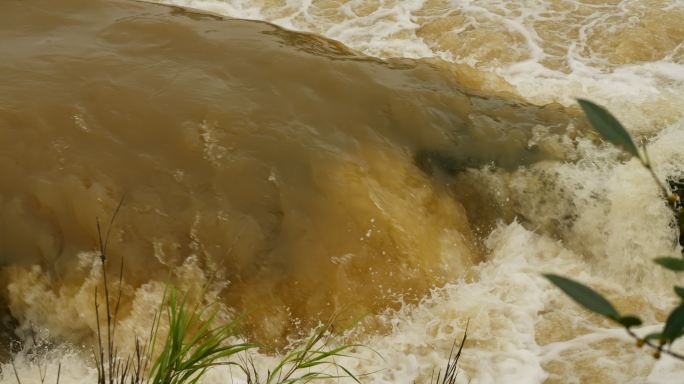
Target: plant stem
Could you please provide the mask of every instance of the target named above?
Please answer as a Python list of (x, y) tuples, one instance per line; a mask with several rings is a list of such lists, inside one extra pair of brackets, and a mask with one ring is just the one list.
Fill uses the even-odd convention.
[(650, 164), (644, 164), (644, 165), (651, 175), (660, 189), (663, 195), (668, 202), (668, 203), (672, 208), (674, 203), (673, 196), (674, 196), (664, 184), (658, 177), (657, 175)]
[(654, 180), (660, 189), (663, 196), (668, 202), (668, 204), (676, 214), (678, 213), (676, 210), (676, 202), (678, 199), (678, 197), (672, 193), (667, 187), (660, 179), (655, 172), (652, 166), (649, 154), (645, 145), (642, 146), (644, 157), (640, 159), (643, 166), (647, 169)]
[(654, 344), (648, 340), (641, 338), (636, 334), (629, 328), (626, 328), (627, 333), (637, 341), (642, 342), (647, 346), (657, 351), (658, 352), (666, 354), (676, 359), (684, 361), (684, 355), (677, 353), (667, 349), (663, 349), (663, 345), (658, 345)]

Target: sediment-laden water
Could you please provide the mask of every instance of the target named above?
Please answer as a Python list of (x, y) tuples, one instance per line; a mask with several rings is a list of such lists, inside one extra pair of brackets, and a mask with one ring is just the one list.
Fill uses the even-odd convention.
[[(244, 316), (244, 336), (278, 349), (336, 313), (336, 329), (352, 328), (350, 338), (372, 347), (347, 364), (360, 372), (380, 371), (363, 379), (368, 382), (422, 383), (445, 362), (451, 345), (469, 323), (469, 342), (461, 362), (463, 383), (676, 382), (684, 373), (684, 365), (667, 358), (657, 361), (634, 347), (624, 332), (578, 308), (540, 276), (543, 271), (570, 275), (601, 289), (625, 311), (638, 311), (646, 320), (644, 333), (661, 323), (676, 299), (670, 290), (676, 278), (652, 265), (651, 257), (680, 252), (669, 211), (646, 172), (589, 132), (572, 100), (582, 96), (603, 103), (621, 119), (638, 140), (648, 143), (658, 173), (664, 177), (684, 177), (684, 5), (675, 1), (481, 1), (319, 1), (313, 2), (165, 1), (166, 5), (127, 1), (6, 1), (0, 14), (0, 301), (3, 305), (5, 332), (27, 339), (34, 332), (53, 342), (43, 359), (51, 376), (61, 361), (63, 383), (93, 382), (89, 348), (95, 327), (93, 297), (99, 278), (96, 217), (105, 229), (123, 197), (107, 248), (112, 271), (124, 260), (123, 306), (119, 336), (125, 343), (146, 332), (167, 282), (220, 302), (228, 316)], [(13, 353), (18, 372), (27, 380), (39, 374), (25, 352)], [(204, 380), (208, 383), (231, 382), (227, 371), (216, 369)], [(278, 355), (264, 352), (254, 362), (265, 367)], [(14, 382), (14, 372), (4, 364), (0, 383)]]

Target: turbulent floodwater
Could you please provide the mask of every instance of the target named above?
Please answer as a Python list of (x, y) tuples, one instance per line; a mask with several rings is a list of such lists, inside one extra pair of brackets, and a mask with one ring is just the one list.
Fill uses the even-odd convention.
[[(684, 4), (676, 1), (228, 1), (162, 1), (198, 11), (127, 1), (5, 1), (0, 17), (0, 207), (0, 293), (6, 333), (28, 339), (33, 331), (55, 343), (43, 357), (52, 376), (61, 361), (63, 383), (93, 382), (88, 346), (93, 333), (93, 294), (100, 277), (95, 254), (98, 218), (106, 225), (124, 194), (108, 248), (113, 269), (124, 258), (124, 295), (119, 336), (125, 341), (145, 332), (167, 281), (195, 292), (207, 286), (206, 300), (221, 302), (228, 316), (245, 315), (245, 336), (278, 347), (337, 313), (337, 329), (352, 327), (351, 335), (382, 355), (366, 350), (348, 365), (360, 372), (378, 371), (364, 382), (426, 382), (434, 368), (443, 366), (452, 343), (471, 322), (460, 382), (487, 383), (675, 383), (684, 375), (684, 364), (666, 358), (656, 362), (634, 347), (622, 331), (576, 307), (539, 276), (543, 272), (565, 273), (600, 288), (625, 311), (641, 311), (647, 332), (660, 324), (675, 299), (670, 290), (675, 278), (651, 265), (652, 256), (679, 253), (669, 211), (645, 171), (590, 134), (574, 106), (574, 97), (587, 97), (610, 107), (638, 139), (647, 142), (658, 172), (664, 177), (684, 177)], [(24, 382), (39, 374), (30, 356), (20, 351), (13, 356)], [(214, 370), (206, 383), (231, 382), (227, 371)], [(0, 383), (14, 382), (14, 371), (4, 364)], [(255, 355), (256, 366), (268, 367), (275, 356)]]

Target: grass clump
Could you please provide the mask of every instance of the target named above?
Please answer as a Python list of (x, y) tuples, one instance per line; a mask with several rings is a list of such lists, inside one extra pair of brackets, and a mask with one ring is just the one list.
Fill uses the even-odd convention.
[[(115, 338), (118, 314), (120, 308), (123, 272), (123, 258), (121, 262), (118, 279), (118, 292), (115, 300), (111, 300), (107, 264), (107, 246), (111, 229), (124, 200), (122, 198), (112, 216), (104, 239), (99, 221), (97, 223), (99, 255), (102, 271), (102, 282), (104, 294), (104, 310), (102, 315), (106, 320), (104, 332), (100, 319), (101, 313), (97, 289), (95, 293), (95, 312), (97, 335), (97, 352), (93, 352), (98, 375), (97, 384), (176, 384), (197, 383), (210, 367), (227, 364), (232, 364), (226, 359), (257, 345), (246, 343), (231, 343), (230, 339), (237, 336), (237, 323), (233, 321), (220, 325), (216, 325), (218, 310), (209, 305), (201, 307), (197, 305), (188, 309), (188, 294), (179, 294), (172, 286), (166, 289), (157, 312), (155, 313), (147, 340), (143, 342), (136, 338), (134, 352), (125, 358), (119, 358)], [(164, 313), (168, 326), (168, 332), (163, 337), (160, 330)], [(155, 350), (158, 343), (162, 343), (159, 352)], [(103, 346), (103, 332), (105, 341)]]
[[(217, 326), (218, 310), (210, 305), (189, 307), (188, 294), (182, 294), (170, 286), (164, 293), (160, 307), (155, 315), (146, 341), (135, 340), (134, 353), (123, 359), (119, 357), (115, 341), (117, 318), (120, 306), (123, 271), (123, 259), (120, 265), (118, 285), (119, 289), (115, 300), (111, 300), (107, 264), (107, 246), (111, 228), (123, 203), (123, 197), (113, 215), (104, 238), (98, 221), (97, 226), (104, 298), (103, 316), (106, 320), (104, 332), (100, 321), (101, 312), (97, 289), (95, 293), (95, 311), (97, 335), (97, 352), (93, 352), (98, 374), (98, 384), (196, 384), (211, 367), (229, 365), (238, 367), (244, 372), (249, 384), (285, 384), (304, 383), (316, 380), (348, 377), (359, 383), (358, 378), (348, 369), (335, 361), (356, 345), (344, 345), (328, 349), (329, 326), (318, 328), (302, 347), (286, 354), (273, 369), (269, 370), (263, 381), (251, 359), (237, 355), (257, 347), (257, 344), (231, 341), (238, 336), (236, 320)], [(168, 332), (163, 337), (161, 330), (162, 319), (167, 320)], [(324, 373), (331, 367), (337, 374)], [(161, 345), (158, 353), (155, 347)]]
[[(160, 352), (151, 366), (149, 382), (155, 384), (173, 384), (196, 383), (208, 368), (219, 365), (234, 364), (224, 360), (249, 349), (256, 348), (256, 344), (244, 343), (230, 343), (229, 339), (237, 335), (236, 331), (236, 321), (232, 321), (226, 324), (214, 326), (217, 313), (216, 309), (210, 312), (208, 307), (186, 310), (187, 295), (183, 295), (179, 298), (175, 290), (170, 289), (166, 306), (166, 310), (169, 326), (169, 330)], [(158, 331), (154, 330), (155, 338)]]
[(467, 326), (459, 346), (457, 347), (456, 341), (453, 343), (444, 371), (438, 372), (437, 377), (432, 377), (430, 383), (433, 384), (455, 384), (459, 373), (458, 364), (467, 339)]
[(338, 358), (349, 357), (354, 357), (346, 352), (360, 345), (349, 344), (333, 347), (329, 345), (329, 335), (330, 325), (318, 327), (302, 346), (286, 353), (276, 365), (263, 376), (259, 374), (252, 360), (248, 358), (243, 358), (239, 365), (246, 378), (248, 384), (285, 384), (306, 383), (319, 380), (349, 378), (360, 384), (359, 378), (346, 367), (337, 361)]
[[(134, 353), (123, 359), (118, 357), (118, 352), (113, 338), (115, 323), (107, 332), (107, 346), (111, 353), (105, 353), (104, 347), (101, 341), (101, 328), (98, 321), (98, 352), (94, 355), (98, 373), (97, 384), (193, 384), (198, 382), (208, 369), (215, 366), (237, 364), (229, 359), (248, 349), (255, 348), (255, 344), (240, 342), (236, 343), (231, 340), (238, 336), (236, 320), (217, 326), (218, 310), (209, 305), (188, 307), (188, 294), (180, 294), (175, 288), (168, 288), (163, 297), (160, 309), (154, 317), (148, 338), (145, 343), (136, 338)], [(162, 319), (166, 320), (169, 329), (165, 333), (161, 330)], [(155, 349), (160, 344), (159, 351)]]

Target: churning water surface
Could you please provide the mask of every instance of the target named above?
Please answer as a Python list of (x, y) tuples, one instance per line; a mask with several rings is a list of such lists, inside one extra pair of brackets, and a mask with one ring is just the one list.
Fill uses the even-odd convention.
[[(684, 5), (679, 1), (441, 1), (280, 1), (170, 0), (161, 5), (130, 1), (70, 0), (5, 0), (0, 17), (0, 224), (0, 300), (7, 317), (6, 331), (28, 339), (31, 329), (54, 343), (42, 357), (51, 376), (62, 362), (62, 383), (90, 383), (94, 377), (89, 348), (94, 330), (93, 292), (101, 277), (94, 250), (97, 242), (96, 216), (106, 223), (123, 195), (127, 197), (112, 230), (109, 252), (114, 267), (124, 257), (123, 307), (119, 335), (123, 344), (146, 332), (167, 282), (197, 292), (208, 286), (204, 300), (221, 302), (226, 317), (244, 316), (245, 336), (278, 349), (336, 313), (338, 330), (351, 327), (347, 338), (369, 346), (346, 364), (358, 372), (375, 372), (363, 382), (426, 382), (435, 367), (443, 367), (454, 339), (460, 338), (469, 321), (469, 340), (461, 362), (463, 383), (675, 383), (684, 375), (684, 364), (665, 358), (656, 361), (635, 347), (623, 331), (577, 307), (539, 275), (544, 271), (569, 275), (597, 287), (626, 312), (640, 312), (647, 323), (639, 332), (654, 330), (677, 300), (671, 290), (676, 278), (652, 265), (652, 257), (680, 252), (670, 212), (646, 172), (590, 133), (575, 107), (574, 98), (583, 96), (604, 104), (621, 119), (638, 140), (646, 142), (661, 177), (684, 177)], [(15, 364), (24, 381), (39, 380), (34, 356), (14, 351)], [(227, 370), (214, 369), (205, 383), (230, 383)], [(256, 365), (268, 367), (278, 355), (264, 352), (255, 356)], [(14, 382), (14, 370), (4, 364), (0, 383)]]

